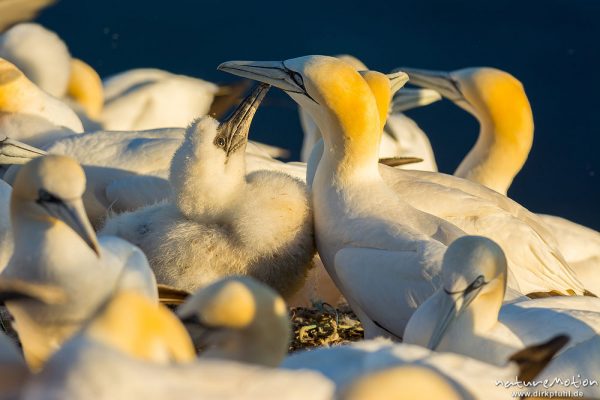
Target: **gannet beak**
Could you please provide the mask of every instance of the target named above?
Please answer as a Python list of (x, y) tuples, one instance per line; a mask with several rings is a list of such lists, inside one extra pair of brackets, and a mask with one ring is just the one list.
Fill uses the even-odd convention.
[(463, 313), (477, 296), (485, 284), (483, 275), (479, 275), (466, 289), (459, 291), (449, 291), (444, 288), (445, 295), (439, 313), (440, 317), (433, 331), (427, 347), (432, 350), (436, 350), (443, 338), (450, 324)]
[(96, 235), (87, 216), (83, 203), (81, 199), (71, 200), (63, 200), (56, 197), (45, 191), (41, 191), (39, 198), (36, 202), (51, 216), (63, 222), (79, 235), (90, 248), (95, 252), (98, 257), (100, 256), (100, 250)]
[(228, 116), (226, 120), (221, 123), (218, 128), (219, 132), (214, 140), (217, 141), (221, 138), (225, 139), (225, 151), (228, 156), (244, 146), (247, 142), (250, 128), (253, 118), (257, 110), (269, 89), (271, 85), (262, 83), (255, 87), (249, 95), (244, 99), (233, 113)]
[(391, 111), (393, 113), (400, 113), (412, 109), (425, 106), (438, 101), (443, 97), (436, 91), (432, 89), (412, 89), (404, 88), (397, 93), (392, 100)]
[(380, 158), (378, 163), (392, 167), (394, 167), (416, 163), (422, 162), (423, 160), (422, 158), (414, 157), (388, 157), (384, 158)]
[(226, 72), (239, 76), (269, 84), (285, 91), (305, 95), (314, 101), (314, 100), (307, 92), (305, 87), (303, 78), (301, 74), (286, 67), (284, 61), (229, 61), (221, 64), (217, 69)]
[(23, 164), (34, 158), (41, 156), (46, 155), (45, 151), (36, 148), (4, 136), (3, 138), (0, 138), (0, 165), (13, 164)]

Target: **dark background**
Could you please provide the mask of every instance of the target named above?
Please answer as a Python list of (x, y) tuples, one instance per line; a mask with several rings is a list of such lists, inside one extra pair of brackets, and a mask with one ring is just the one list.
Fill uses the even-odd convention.
[[(596, 110), (600, 85), (600, 63), (598, 40), (600, 36), (600, 4), (597, 0), (483, 1), (479, 0), (341, 1), (281, 1), (105, 0), (64, 0), (42, 13), (38, 21), (57, 32), (68, 44), (73, 55), (87, 61), (105, 76), (135, 67), (155, 67), (219, 82), (230, 81), (232, 77), (214, 70), (219, 63), (230, 59), (279, 60), (310, 54), (351, 54), (360, 58), (372, 69), (386, 71), (399, 66), (449, 70), (470, 66), (493, 66), (510, 72), (524, 83), (534, 111), (536, 134), (530, 158), (512, 186), (509, 195), (533, 211), (559, 215), (600, 230), (600, 190), (598, 174), (600, 170), (598, 115)], [(478, 126), (473, 118), (447, 101), (407, 113), (429, 134), (441, 172), (452, 173), (477, 137)], [(302, 134), (298, 123), (296, 107), (286, 95), (274, 89), (269, 95), (268, 105), (258, 113), (253, 130), (253, 139), (287, 147), (298, 157)]]

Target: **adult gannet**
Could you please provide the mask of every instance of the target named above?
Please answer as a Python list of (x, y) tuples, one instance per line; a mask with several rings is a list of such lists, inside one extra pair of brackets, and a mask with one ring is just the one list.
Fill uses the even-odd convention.
[[(549, 360), (564, 344), (564, 338), (557, 338), (546, 343), (516, 352), (511, 361), (507, 358), (504, 366), (490, 364), (459, 354), (435, 352), (417, 345), (394, 343), (380, 338), (353, 343), (349, 345), (298, 352), (291, 355), (282, 363), (282, 368), (297, 370), (313, 370), (321, 373), (335, 383), (338, 390), (342, 392), (361, 377), (370, 374), (400, 367), (412, 368), (417, 367), (429, 369), (445, 379), (464, 399), (512, 399), (512, 390), (496, 385), (495, 382), (514, 381), (517, 377), (530, 379), (538, 374), (547, 364)], [(427, 387), (421, 389), (426, 393)], [(432, 398), (424, 395), (423, 398)]]
[(196, 346), (205, 349), (201, 353), (202, 359), (213, 358), (236, 361), (274, 367), (278, 366), (287, 354), (291, 332), (291, 325), (286, 304), (282, 298), (271, 288), (247, 276), (235, 276), (222, 279), (199, 290), (176, 310), (178, 315), (184, 322), (191, 322), (192, 329), (199, 327), (199, 331), (194, 335)]
[[(552, 244), (549, 234), (536, 224), (534, 216), (517, 204), (489, 189), (471, 182), (442, 174), (394, 169), (382, 166), (377, 170), (377, 144), (383, 127), (379, 122), (387, 116), (390, 94), (390, 81), (381, 74), (369, 72), (367, 81), (348, 65), (337, 59), (321, 56), (310, 56), (281, 62), (228, 62), (219, 66), (222, 70), (272, 84), (284, 90), (297, 102), (308, 110), (324, 135), (325, 149), (316, 169), (312, 190), (317, 247), (327, 270), (366, 326), (366, 332), (381, 333), (366, 317), (400, 336), (411, 313), (436, 287), (442, 255), (446, 245), (458, 237), (468, 234), (482, 233), (501, 243), (509, 258), (511, 295), (554, 290), (564, 293), (584, 293), (584, 289)], [(390, 313), (390, 304), (395, 304), (394, 313)], [(373, 265), (377, 265), (378, 273), (372, 273)], [(389, 276), (404, 277), (395, 280)], [(379, 296), (372, 296), (375, 289)]]
[(117, 216), (108, 220), (102, 232), (119, 236), (137, 245), (145, 252), (156, 275), (158, 282), (189, 291), (193, 291), (221, 277), (234, 274), (251, 275), (275, 288), (285, 297), (293, 295), (302, 285), (312, 258), (315, 254), (311, 212), (303, 183), (282, 172), (260, 171), (246, 175), (245, 149), (252, 118), (268, 87), (263, 85), (256, 88), (227, 120), (220, 124), (211, 117), (203, 117), (191, 125), (187, 130), (185, 139), (175, 154), (171, 164), (170, 181), (174, 194), (172, 201)]
[[(441, 95), (432, 90), (425, 91), (403, 90), (396, 93), (390, 112), (388, 116), (379, 147), (379, 157), (383, 158), (403, 156), (411, 156), (421, 158), (423, 162), (405, 165), (403, 168), (432, 171), (438, 171), (431, 145), (427, 137), (414, 121), (401, 113), (409, 109), (426, 105), (441, 99)], [(300, 120), (304, 135), (301, 153), (301, 160), (307, 163), (314, 146), (322, 137), (319, 129), (306, 110), (299, 106)], [(343, 55), (336, 57), (352, 65), (358, 71), (364, 71), (368, 70), (367, 66), (355, 57), (348, 55)]]
[(72, 58), (64, 41), (55, 33), (36, 23), (21, 23), (11, 28), (0, 36), (0, 57), (14, 64), (33, 82), (45, 92), (56, 98), (67, 100), (84, 120), (97, 118), (102, 110), (103, 102), (102, 82), (96, 71), (90, 66), (81, 60)]
[[(434, 89), (476, 118), (480, 124), (479, 136), (475, 145), (461, 163), (455, 173), (456, 176), (480, 183), (502, 194), (506, 195), (511, 183), (526, 161), (533, 142), (534, 127), (532, 111), (522, 84), (513, 76), (503, 71), (492, 68), (467, 68), (448, 73), (444, 72), (408, 69), (411, 83), (420, 86)], [(595, 293), (600, 293), (600, 233), (588, 228), (559, 217), (548, 215), (538, 215), (554, 234), (558, 247), (566, 260), (582, 282), (586, 282), (586, 288)]]
[[(403, 338), (405, 342), (425, 346), (433, 350), (454, 352), (497, 365), (503, 365), (508, 356), (517, 349), (547, 340), (555, 335), (566, 334), (570, 337), (568, 348), (598, 336), (600, 332), (600, 299), (592, 297), (568, 297), (527, 300), (502, 306), (506, 284), (507, 265), (503, 251), (496, 243), (484, 237), (470, 236), (458, 239), (450, 246), (444, 256), (443, 269), (443, 283), (440, 289), (417, 309), (408, 324)], [(560, 353), (552, 363), (560, 363)]]
[(204, 359), (194, 360), (194, 349), (184, 327), (170, 311), (162, 306), (158, 307), (139, 295), (125, 292), (117, 295), (83, 330), (66, 343), (49, 361), (44, 370), (35, 376), (25, 389), (22, 398), (28, 400), (44, 399), (113, 400), (126, 400), (134, 398), (154, 399), (158, 400), (170, 397), (179, 399), (234, 400), (242, 399), (253, 400), (271, 399), (296, 400), (310, 399), (329, 400), (333, 398), (333, 384), (316, 372), (280, 370), (224, 360)]
[(64, 289), (68, 297), (67, 304), (46, 306), (20, 301), (7, 302), (7, 307), (15, 319), (15, 326), (22, 344), (27, 362), (34, 369), (39, 369), (47, 358), (113, 293), (121, 288), (134, 289), (156, 301), (157, 291), (155, 280), (145, 257), (139, 249), (116, 237), (106, 236), (97, 238), (85, 214), (81, 197), (85, 189), (85, 176), (80, 166), (72, 159), (61, 156), (46, 156), (32, 160), (21, 169), (14, 183), (11, 198), (11, 221), (14, 244), (14, 252), (2, 276), (9, 278), (17, 278), (30, 282), (46, 283), (56, 285)]
[(43, 91), (28, 79), (21, 71), (8, 61), (0, 58), (0, 133), (13, 139), (18, 140), (37, 147), (42, 147), (61, 137), (72, 135), (83, 131), (82, 123), (75, 113), (67, 105)]

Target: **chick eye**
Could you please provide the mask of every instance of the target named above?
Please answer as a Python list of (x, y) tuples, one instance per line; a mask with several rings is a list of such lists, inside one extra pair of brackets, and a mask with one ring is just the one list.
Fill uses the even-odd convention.
[(225, 147), (226, 143), (225, 139), (222, 137), (220, 137), (216, 139), (216, 145), (219, 147)]

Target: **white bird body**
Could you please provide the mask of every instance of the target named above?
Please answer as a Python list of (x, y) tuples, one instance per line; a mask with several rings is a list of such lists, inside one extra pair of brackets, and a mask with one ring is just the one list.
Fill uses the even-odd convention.
[(136, 290), (157, 301), (157, 291), (154, 277), (142, 252), (137, 248), (119, 238), (107, 236), (97, 239), (86, 218), (81, 198), (85, 185), (84, 173), (73, 160), (56, 156), (50, 156), (32, 160), (20, 172), (16, 179), (11, 201), (11, 216), (14, 246), (14, 252), (2, 275), (11, 278), (18, 278), (29, 282), (54, 284), (64, 289), (69, 299), (69, 303), (58, 305), (41, 305), (18, 301), (7, 302), (8, 309), (15, 318), (17, 331), (24, 348), (26, 359), (33, 368), (38, 368), (61, 345), (64, 340), (74, 333), (107, 298), (123, 287)]
[(218, 90), (218, 86), (214, 84), (203, 80), (182, 75), (177, 75), (157, 69), (133, 69), (108, 78), (104, 82), (105, 103), (101, 118), (104, 128), (110, 130), (143, 130), (170, 127), (184, 127), (197, 117), (208, 114), (213, 99)]
[[(465, 185), (472, 192), (487, 191), (487, 198), (493, 198), (493, 191), (464, 180), (455, 187), (435, 184), (435, 179), (446, 181), (446, 177), (441, 174), (376, 167), (378, 138), (383, 127), (377, 123), (377, 116), (387, 116), (390, 93), (390, 79), (378, 80), (378, 73), (371, 72), (371, 83), (361, 82), (329, 58), (312, 56), (281, 62), (232, 62), (222, 64), (220, 68), (232, 73), (267, 82), (283, 89), (313, 116), (324, 135), (325, 147), (312, 183), (312, 191), (317, 247), (324, 265), (365, 326), (367, 335), (382, 333), (381, 327), (397, 336), (402, 336), (403, 329), (414, 309), (429, 296), (437, 285), (442, 253), (455, 238), (483, 230), (517, 247), (507, 246), (514, 276), (509, 279), (510, 290), (507, 300), (532, 292), (556, 290), (566, 293), (583, 293), (584, 289), (552, 246), (544, 241), (532, 226), (492, 202), (472, 196), (459, 189)], [(337, 74), (339, 80), (348, 79), (343, 85), (322, 79), (321, 68)], [(503, 197), (499, 202), (517, 209), (516, 214), (528, 212)], [(414, 176), (435, 176), (434, 182), (409, 179)], [(366, 90), (370, 90), (372, 103), (366, 100)]]
[[(220, 125), (211, 117), (204, 117), (188, 128), (186, 138), (174, 156), (171, 166), (170, 179), (174, 192), (173, 200), (130, 213), (126, 213), (108, 220), (103, 232), (120, 236), (139, 246), (147, 255), (160, 283), (191, 291), (203, 286), (222, 276), (237, 274), (251, 275), (275, 288), (287, 297), (297, 291), (302, 284), (314, 253), (311, 213), (304, 184), (286, 174), (279, 172), (262, 171), (246, 174), (245, 145), (249, 123), (256, 109), (256, 104), (251, 104), (259, 95), (254, 92), (227, 121)], [(232, 122), (241, 118), (242, 122), (235, 126)], [(242, 117), (243, 109), (249, 112)]]
[[(475, 358), (496, 365), (503, 365), (509, 356), (519, 349), (546, 341), (558, 335), (566, 335), (570, 338), (565, 350), (600, 335), (600, 299), (593, 297), (569, 297), (528, 300), (502, 305), (506, 283), (506, 260), (500, 247), (489, 239), (474, 236), (459, 239), (450, 246), (444, 257), (442, 287), (415, 312), (406, 329), (404, 339), (406, 343), (418, 344), (439, 351), (449, 351)], [(561, 356), (560, 352), (552, 363), (560, 364)]]
[[(433, 352), (422, 347), (408, 344), (400, 344), (380, 339), (375, 339), (343, 346), (299, 352), (289, 356), (282, 364), (282, 368), (287, 368), (295, 370), (311, 370), (319, 372), (332, 381), (338, 390), (345, 387), (364, 375), (389, 368), (406, 365), (416, 365), (429, 368), (448, 379), (464, 399), (511, 399), (511, 390), (496, 386), (495, 381), (512, 380), (518, 375), (518, 368), (516, 364), (510, 364), (500, 367), (482, 362), (462, 355), (449, 353)], [(422, 390), (426, 397), (427, 389), (426, 385)]]
[[(412, 84), (434, 89), (477, 118), (481, 126), (478, 140), (457, 169), (455, 175), (485, 185), (506, 196), (511, 183), (526, 161), (533, 142), (534, 129), (532, 112), (527, 96), (521, 83), (508, 73), (491, 68), (469, 68), (448, 73), (431, 71), (409, 70)], [(560, 217), (540, 215), (540, 219), (556, 239), (557, 247), (580, 280), (585, 283), (587, 289), (594, 293), (600, 293), (600, 233)]]

